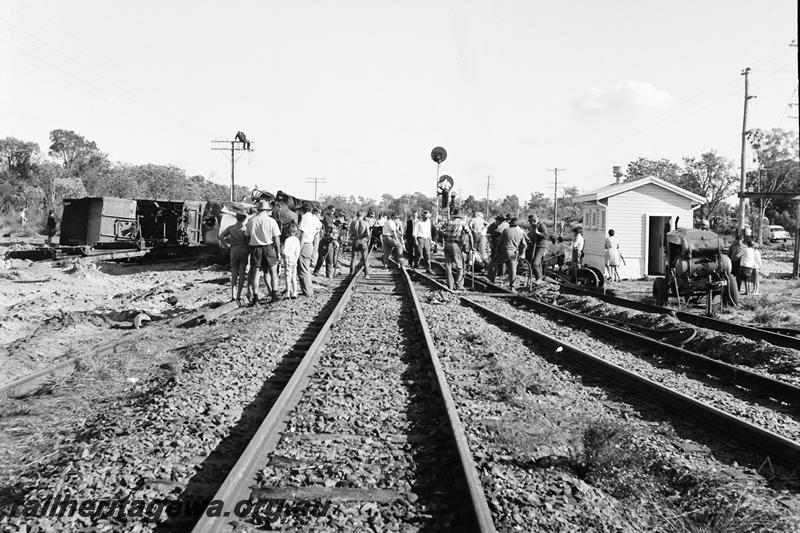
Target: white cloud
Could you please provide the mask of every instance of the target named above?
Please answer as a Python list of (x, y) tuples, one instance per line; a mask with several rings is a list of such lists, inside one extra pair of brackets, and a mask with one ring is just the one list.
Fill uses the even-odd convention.
[(644, 81), (627, 80), (619, 83), (613, 87), (602, 90), (591, 88), (587, 94), (573, 103), (576, 107), (586, 110), (619, 109), (648, 108), (666, 108), (673, 105), (674, 99), (670, 94), (663, 90), (657, 88), (648, 82)]

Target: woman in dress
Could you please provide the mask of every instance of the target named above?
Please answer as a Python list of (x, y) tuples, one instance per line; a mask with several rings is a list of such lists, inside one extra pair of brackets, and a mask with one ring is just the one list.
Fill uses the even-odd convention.
[(623, 258), (619, 248), (619, 244), (613, 229), (608, 229), (608, 236), (605, 240), (605, 262), (607, 278), (608, 281), (622, 281), (617, 270), (621, 260), (624, 264), (624, 258)]

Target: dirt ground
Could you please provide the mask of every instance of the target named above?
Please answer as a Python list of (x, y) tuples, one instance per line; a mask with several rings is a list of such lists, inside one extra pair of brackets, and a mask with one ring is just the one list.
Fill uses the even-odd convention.
[(55, 262), (34, 262), (16, 259), (4, 260), (6, 250), (30, 246), (34, 242), (41, 241), (41, 237), (21, 238), (0, 238), (0, 384), (16, 379), (69, 356), (78, 355), (89, 347), (112, 341), (133, 329), (133, 317), (144, 311), (152, 320), (143, 327), (154, 327), (161, 319), (178, 319), (184, 315), (188, 319), (204, 307), (229, 300), (227, 285), (211, 282), (228, 276), (227, 272), (216, 264), (196, 260), (151, 264), (94, 262), (84, 259), (72, 259)]
[[(741, 293), (739, 306), (722, 310), (719, 317), (733, 322), (757, 326), (778, 327), (800, 329), (800, 279), (792, 278), (792, 269), (793, 253), (791, 249), (781, 250), (779, 246), (772, 246), (763, 248), (759, 295)], [(617, 296), (643, 301), (652, 301), (652, 278), (641, 280), (626, 280), (616, 283), (606, 282), (606, 288), (612, 290)], [(703, 314), (705, 310), (705, 302), (697, 306), (691, 306), (684, 310)], [(671, 305), (675, 306), (676, 302), (672, 298)]]

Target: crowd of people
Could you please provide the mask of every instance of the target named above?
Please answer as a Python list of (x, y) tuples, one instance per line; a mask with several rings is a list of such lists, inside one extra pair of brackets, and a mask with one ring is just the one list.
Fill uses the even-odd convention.
[[(403, 221), (397, 212), (376, 214), (371, 210), (359, 210), (350, 221), (330, 205), (322, 211), (308, 203), (302, 205), (298, 214), (284, 205), (271, 205), (268, 200), (260, 200), (252, 214), (238, 214), (236, 223), (220, 232), (220, 246), (229, 248), (232, 273), (231, 298), (243, 303), (243, 294), (252, 306), (260, 301), (259, 286), (262, 279), (272, 301), (313, 295), (313, 276), (319, 276), (324, 265), (326, 278), (339, 274), (339, 255), (342, 250), (350, 249), (350, 273), (354, 274), (361, 265), (366, 277), (370, 275), (369, 255), (379, 249), (384, 268), (401, 268), (405, 263), (415, 269), (425, 268), (430, 274), (432, 255), (442, 249), (448, 287), (453, 290), (463, 290), (467, 270), (486, 272), (493, 283), (498, 276), (506, 275), (511, 289), (515, 289), (518, 263), (523, 259), (530, 263), (534, 283), (542, 283), (547, 268), (578, 269), (583, 259), (582, 228), (574, 228), (572, 241), (566, 242), (561, 234), (550, 235), (545, 225), (534, 215), (529, 216), (525, 229), (517, 217), (498, 214), (490, 223), (480, 211), (467, 216), (455, 207), (447, 219), (434, 224), (430, 211), (412, 212)], [(616, 268), (621, 255), (612, 230), (606, 244), (610, 276), (618, 275)], [(279, 291), (279, 278), (284, 289)]]
[[(309, 204), (304, 204), (299, 214), (292, 211), (285, 205), (271, 205), (269, 201), (261, 199), (256, 205), (253, 213), (240, 213), (236, 215), (236, 222), (222, 230), (219, 235), (220, 247), (230, 249), (231, 275), (231, 298), (241, 303), (244, 290), (247, 284), (246, 297), (252, 306), (260, 302), (259, 287), (262, 278), (272, 302), (288, 298), (295, 299), (298, 295), (313, 296), (312, 274), (318, 276), (324, 264), (326, 277), (332, 277), (338, 272), (338, 255), (345, 232), (343, 216), (336, 216), (332, 208), (327, 209), (324, 214)], [(283, 280), (284, 291), (279, 291), (279, 277)]]

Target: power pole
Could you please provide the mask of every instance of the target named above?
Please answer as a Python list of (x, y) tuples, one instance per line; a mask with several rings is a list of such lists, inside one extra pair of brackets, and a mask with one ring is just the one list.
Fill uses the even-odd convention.
[[(746, 179), (745, 156), (747, 137), (747, 123), (748, 101), (756, 96), (749, 96), (749, 74), (751, 69), (747, 66), (741, 73), (744, 77), (744, 97), (743, 122), (741, 135), (740, 186), (740, 194), (744, 194), (746, 190)], [(738, 217), (738, 235), (743, 237), (745, 225), (745, 198), (740, 197)]]
[(547, 169), (554, 172), (554, 223), (553, 234), (557, 233), (558, 229), (558, 193), (558, 172), (566, 170), (562, 168), (554, 168), (552, 169)]
[(308, 183), (314, 183), (314, 200), (316, 203), (317, 199), (317, 187), (318, 183), (324, 183), (326, 182), (326, 178), (307, 178), (306, 181)]
[(489, 214), (489, 196), (490, 182), (491, 176), (487, 175), (486, 196), (486, 207), (485, 211), (486, 211), (485, 219), (488, 220), (490, 215)]
[(254, 142), (246, 140), (243, 141), (239, 139), (237, 133), (237, 138), (233, 140), (212, 140), (211, 143), (230, 145), (230, 148), (212, 145), (211, 150), (231, 151), (229, 157), (231, 164), (231, 178), (230, 201), (235, 201), (234, 195), (235, 177), (235, 164), (241, 156), (237, 157), (236, 152), (246, 151), (249, 152), (255, 151), (250, 148), (250, 145)]

